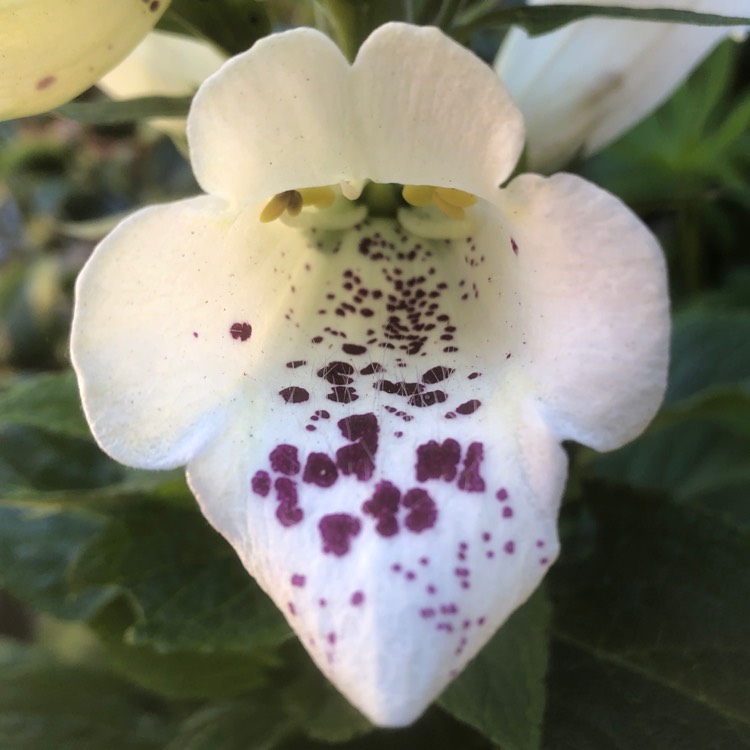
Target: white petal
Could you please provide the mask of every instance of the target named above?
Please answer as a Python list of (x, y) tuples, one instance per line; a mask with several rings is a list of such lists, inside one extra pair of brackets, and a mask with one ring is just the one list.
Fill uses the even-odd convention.
[[(580, 153), (587, 155), (604, 147), (664, 101), (674, 89), (731, 29), (724, 28), (599, 19), (586, 19), (544, 36), (531, 38), (519, 29), (512, 29), (502, 46), (495, 67), (526, 119), (529, 167), (550, 172)], [(607, 0), (603, 4), (642, 7), (661, 5), (680, 9), (731, 15), (746, 15), (750, 10), (749, 0), (676, 0), (670, 3), (655, 3), (650, 0)], [(545, 4), (553, 0), (535, 0), (534, 4)]]
[(470, 52), (434, 28), (422, 28), (392, 22), (376, 30), (362, 45), (353, 68), (357, 112), (368, 151), (368, 177), (375, 181), (450, 186), (488, 198), (510, 175), (523, 147), (523, 121), (507, 92), (488, 67)]
[(206, 192), (222, 197), (241, 206), (254, 205), (284, 190), (333, 184), (363, 176), (354, 172), (349, 124), (349, 64), (332, 41), (313, 29), (298, 29), (261, 39), (247, 52), (232, 59), (202, 87), (196, 96), (188, 120), (188, 135), (193, 169), (200, 184)]
[[(325, 674), (375, 723), (394, 727), (413, 721), (534, 589), (557, 553), (556, 514), (565, 474), (565, 455), (539, 413), (528, 377), (505, 355), (506, 340), (495, 340), (515, 314), (512, 303), (497, 300), (506, 280), (486, 269), (512, 268), (516, 258), (498, 254), (494, 262), (471, 238), (448, 242), (407, 236), (395, 223), (378, 219), (351, 230), (342, 238), (319, 239), (301, 263), (277, 269), (265, 279), (283, 298), (284, 319), (270, 319), (275, 347), (264, 352), (263, 368), (237, 393), (227, 428), (189, 461), (189, 480), (208, 519), (228, 538), (249, 570), (273, 598)], [(481, 323), (494, 313), (500, 318), (493, 326)], [(287, 285), (285, 296), (274, 279)]]
[(0, 120), (21, 117), (46, 111), (71, 99), (93, 84), (107, 71), (123, 59), (157, 22), (169, 4), (169, 0), (120, 0), (103, 3), (99, 0), (0, 0), (0, 62), (2, 69), (0, 80)]
[[(263, 344), (254, 333), (246, 341), (244, 324), (255, 327), (259, 309), (266, 309), (273, 291), (264, 286), (262, 268), (273, 261), (273, 254), (226, 253), (223, 248), (246, 229), (223, 212), (219, 200), (199, 198), (179, 203), (145, 209), (124, 222), (102, 242), (78, 279), (71, 345), (73, 362), (79, 377), (86, 414), (100, 445), (118, 460), (131, 465), (148, 468), (166, 468), (184, 464), (209, 439), (221, 429), (252, 363), (259, 357)], [(255, 220), (257, 232), (273, 232)]]
[(657, 242), (639, 220), (615, 197), (575, 176), (560, 174), (548, 179), (528, 174), (515, 179), (502, 194), (499, 204), (507, 217), (518, 268), (524, 336), (520, 356), (527, 364), (547, 417), (560, 439), (573, 439), (603, 451), (615, 448), (637, 435), (653, 416), (663, 396), (666, 380), (669, 332), (669, 313), (664, 262)]

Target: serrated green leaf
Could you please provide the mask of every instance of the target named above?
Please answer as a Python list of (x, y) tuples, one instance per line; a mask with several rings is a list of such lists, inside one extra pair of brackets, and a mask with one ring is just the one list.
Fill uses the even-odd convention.
[[(610, 485), (589, 486), (580, 501), (566, 505), (561, 522), (565, 531), (562, 555), (549, 577), (555, 608), (553, 633), (582, 656), (573, 655), (572, 665), (553, 667), (550, 729), (556, 747), (626, 748), (750, 748), (750, 693), (747, 689), (747, 676), (750, 672), (750, 642), (746, 636), (750, 615), (750, 534), (711, 514), (669, 504), (663, 497), (642, 495)], [(570, 742), (562, 741), (562, 728), (572, 732)]]
[(184, 651), (209, 653), (215, 651), (244, 653), (275, 645), (289, 637), (289, 630), (281, 615), (243, 568), (232, 549), (205, 521), (196, 507), (158, 503), (146, 499), (118, 507), (113, 525), (77, 559), (71, 580), (79, 590), (103, 587), (128, 597), (134, 607), (137, 619), (127, 633), (129, 644), (150, 646), (166, 653)]
[(83, 123), (96, 125), (129, 123), (157, 117), (186, 117), (193, 97), (181, 97), (151, 96), (118, 101), (110, 100), (103, 100), (88, 102), (70, 102), (51, 111), (55, 114)]
[(130, 687), (109, 675), (86, 668), (58, 664), (31, 648), (9, 647), (0, 641), (0, 747), (15, 750), (99, 750), (106, 747), (122, 750), (161, 750), (172, 734), (171, 726), (155, 709), (153, 700), (148, 703)]
[(573, 22), (588, 18), (603, 18), (640, 20), (667, 23), (678, 23), (702, 26), (734, 26), (750, 24), (750, 17), (730, 16), (659, 7), (651, 8), (641, 8), (588, 4), (559, 5), (549, 4), (531, 6), (513, 5), (488, 12), (481, 10), (467, 12), (458, 19), (457, 28), (459, 32), (467, 28), (482, 27), (497, 27), (506, 28), (513, 25), (523, 27), (530, 36), (544, 34)]
[(91, 434), (82, 411), (75, 377), (71, 371), (61, 373), (49, 373), (19, 378), (0, 391), (0, 427), (9, 425), (37, 427), (47, 431), (79, 438), (90, 439)]
[(548, 654), (550, 607), (543, 589), (538, 589), (522, 607), (518, 609), (456, 681), (450, 685), (439, 700), (439, 704), (457, 718), (471, 725), (506, 750), (535, 750), (539, 747), (545, 700), (545, 678)]

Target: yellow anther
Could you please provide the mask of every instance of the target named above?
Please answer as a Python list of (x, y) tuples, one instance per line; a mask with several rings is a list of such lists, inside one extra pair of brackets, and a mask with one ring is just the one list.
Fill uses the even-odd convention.
[(432, 202), (435, 188), (430, 186), (416, 185), (405, 185), (402, 192), (403, 197), (406, 202), (416, 207), (428, 207)]
[(416, 185), (405, 185), (402, 194), (406, 202), (413, 206), (420, 207), (426, 207), (432, 204), (449, 217), (460, 220), (465, 217), (464, 209), (476, 203), (476, 197), (469, 193), (453, 188)]
[(260, 221), (265, 224), (278, 219), (285, 212), (294, 217), (298, 216), (304, 206), (314, 206), (320, 208), (326, 208), (333, 204), (335, 197), (333, 188), (326, 186), (284, 191), (274, 196), (266, 205), (260, 215)]

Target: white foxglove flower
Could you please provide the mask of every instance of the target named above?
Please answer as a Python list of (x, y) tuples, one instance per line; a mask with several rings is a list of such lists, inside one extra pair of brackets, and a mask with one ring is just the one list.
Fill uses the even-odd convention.
[[(502, 189), (522, 148), (522, 119), (492, 70), (437, 30), (390, 23), (371, 34), (350, 66), (331, 40), (306, 28), (268, 37), (226, 64), (197, 93), (187, 126), (194, 171), (207, 196), (143, 210), (120, 225), (98, 248), (79, 278), (71, 349), (91, 427), (104, 449), (124, 464), (159, 469), (187, 464), (188, 479), (208, 520), (230, 541), (248, 570), (279, 606), (322, 671), (374, 722), (392, 727), (413, 721), (537, 586), (558, 552), (556, 520), (567, 468), (560, 440), (575, 439), (599, 449), (615, 448), (642, 431), (662, 398), (667, 366), (668, 306), (663, 258), (652, 235), (617, 199), (575, 176), (521, 176)], [(349, 201), (365, 180), (403, 185), (407, 203), (394, 218), (369, 217), (367, 205)]]
[[(504, 41), (494, 66), (526, 120), (528, 165), (532, 169), (548, 172), (560, 167), (577, 155), (590, 155), (610, 143), (663, 102), (691, 71), (732, 30), (725, 27), (708, 27), (592, 18), (576, 22), (550, 34), (531, 38), (521, 29), (513, 28)], [(737, 16), (750, 14), (750, 0), (601, 0), (601, 4), (649, 8), (660, 6), (692, 11)], [(580, 0), (530, 0), (531, 4), (575, 3)]]
[(0, 120), (21, 117), (46, 111), (71, 99), (92, 85), (107, 71), (123, 59), (154, 26), (167, 8), (171, 0), (27, 0), (0, 0), (0, 63), (2, 67), (0, 78)]
[[(226, 57), (210, 44), (193, 38), (167, 32), (153, 31), (143, 40), (128, 57), (99, 81), (98, 86), (114, 99), (128, 99), (146, 96), (183, 96), (192, 95), (204, 80), (216, 71), (226, 61)], [(154, 126), (176, 136), (184, 136), (185, 118), (158, 118), (151, 121)]]

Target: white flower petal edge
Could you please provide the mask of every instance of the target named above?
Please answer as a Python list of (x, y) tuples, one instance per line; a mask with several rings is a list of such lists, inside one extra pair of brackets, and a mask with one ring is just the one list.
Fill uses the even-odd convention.
[[(446, 58), (478, 96), (488, 68), (435, 31), (390, 24), (373, 33), (351, 68), (321, 35), (308, 30), (279, 35), (225, 66), (198, 95), (189, 126), (201, 180), (221, 194), (146, 210), (129, 219), (101, 243), (78, 282), (72, 346), (87, 415), (103, 448), (121, 460), (155, 468), (187, 462), (189, 481), (204, 513), (283, 612), (322, 671), (375, 723), (396, 727), (413, 721), (536, 587), (558, 552), (556, 520), (567, 467), (559, 440), (572, 437), (610, 448), (645, 426), (663, 393), (669, 328), (663, 263), (655, 241), (619, 201), (574, 177), (518, 177), (506, 190), (488, 188), (517, 152), (517, 119), (493, 77), (477, 117), (509, 121), (489, 131), (490, 148), (451, 105), (467, 107), (463, 94), (423, 61)], [(410, 179), (422, 184), (441, 176), (433, 160), (456, 165), (456, 183), (490, 194), (451, 227), (406, 208), (396, 219), (373, 218), (333, 231), (258, 220), (258, 201), (281, 188), (369, 176), (368, 163), (379, 178)], [(329, 154), (328, 137), (343, 130), (337, 114), (348, 124), (360, 118), (359, 143), (343, 142)], [(395, 76), (390, 53), (396, 43), (414, 65), (415, 77)], [(331, 77), (317, 79), (309, 61), (317, 52)], [(306, 131), (289, 115), (290, 99), (296, 94)], [(440, 230), (433, 239), (411, 233), (406, 226)], [(356, 81), (374, 94), (365, 105)], [(440, 151), (452, 144), (461, 158)]]
[[(727, 28), (598, 19), (586, 19), (540, 37), (530, 38), (521, 29), (512, 29), (503, 43), (495, 63), (495, 68), (526, 120), (528, 165), (531, 169), (549, 172), (562, 166), (578, 154), (589, 155), (610, 143), (663, 102), (689, 73), (732, 29)], [(750, 0), (676, 0), (656, 3), (651, 0), (604, 0), (602, 4), (649, 8), (657, 6), (728, 15), (747, 15), (750, 11)], [(547, 4), (553, 0), (532, 0), (532, 4)], [(576, 0), (560, 0), (569, 4)]]
[(120, 0), (103, 3), (99, 0), (0, 0), (0, 59), (3, 65), (0, 80), (0, 120), (21, 117), (46, 111), (71, 99), (93, 84), (108, 70), (121, 61), (154, 26), (167, 8), (170, 0)]

